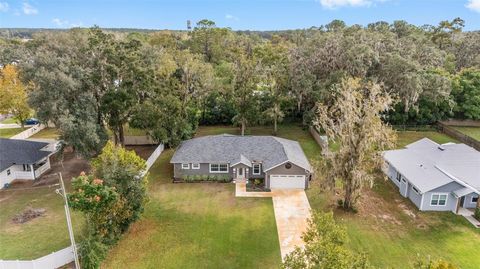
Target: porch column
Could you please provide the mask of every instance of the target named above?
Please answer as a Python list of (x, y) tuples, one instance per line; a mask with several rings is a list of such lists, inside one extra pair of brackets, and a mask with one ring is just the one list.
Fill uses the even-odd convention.
[(33, 164), (30, 164), (32, 175), (34, 180), (35, 178), (36, 180), (35, 173), (34, 169)]

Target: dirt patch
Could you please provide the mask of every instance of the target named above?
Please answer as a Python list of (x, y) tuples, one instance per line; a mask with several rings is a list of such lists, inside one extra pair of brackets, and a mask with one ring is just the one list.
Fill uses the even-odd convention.
[(157, 147), (157, 145), (134, 145), (130, 146), (125, 146), (126, 149), (136, 151), (134, 152), (146, 161)]
[(59, 178), (58, 174), (60, 171), (67, 186), (70, 181), (72, 177), (76, 177), (82, 172), (88, 173), (90, 170), (90, 165), (88, 161), (80, 157), (77, 157), (72, 151), (64, 153), (63, 161), (56, 157), (52, 157), (50, 160), (51, 164), (51, 169), (44, 174), (37, 180), (33, 181), (32, 186), (49, 185), (58, 183)]
[(46, 213), (46, 209), (42, 208), (34, 208), (28, 207), (21, 213), (14, 216), (12, 220), (14, 224), (22, 224), (27, 222), (31, 220), (42, 216)]

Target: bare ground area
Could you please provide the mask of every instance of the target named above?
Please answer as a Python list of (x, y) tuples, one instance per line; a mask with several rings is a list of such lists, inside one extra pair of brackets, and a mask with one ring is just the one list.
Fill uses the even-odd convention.
[(137, 155), (138, 155), (145, 160), (147, 160), (156, 148), (159, 145), (135, 145), (133, 146), (126, 146), (124, 147), (128, 150), (134, 150)]

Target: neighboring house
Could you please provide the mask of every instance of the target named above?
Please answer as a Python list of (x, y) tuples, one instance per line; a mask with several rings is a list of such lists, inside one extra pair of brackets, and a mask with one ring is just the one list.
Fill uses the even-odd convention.
[(20, 179), (33, 180), (37, 178), (50, 168), (50, 163), (49, 156), (54, 153), (49, 148), (50, 144), (48, 143), (23, 140), (0, 138), (0, 188), (3, 188), (6, 184), (11, 182), (16, 179)]
[(480, 152), (464, 144), (449, 143), (440, 145), (427, 138), (422, 139), (409, 145), (404, 149), (384, 151), (384, 159), (388, 166), (385, 171), (390, 179), (399, 189), (401, 195), (408, 198), (422, 211), (451, 211), (457, 213), (460, 208), (475, 208), (477, 203), (480, 191)]
[(174, 178), (178, 179), (190, 175), (222, 175), (227, 176), (234, 180), (263, 179), (266, 188), (276, 188), (287, 189), (291, 188), (302, 189), (308, 188), (308, 184), (312, 170), (310, 165), (301, 147), (298, 142), (271, 136), (237, 136), (224, 134), (220, 135), (200, 137), (185, 141), (179, 146), (171, 160), (174, 167)]

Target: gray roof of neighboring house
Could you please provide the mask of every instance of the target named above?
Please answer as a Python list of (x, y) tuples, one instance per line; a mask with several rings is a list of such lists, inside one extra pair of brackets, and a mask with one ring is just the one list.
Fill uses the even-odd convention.
[(14, 164), (33, 164), (45, 157), (46, 157), (52, 152), (50, 151), (40, 150), (48, 145), (48, 143), (23, 140), (12, 139), (0, 138), (0, 171), (2, 171)]
[(427, 138), (425, 138), (408, 145), (404, 149), (385, 151), (384, 158), (388, 162), (423, 193), (442, 186), (451, 182), (455, 181), (476, 192), (480, 192), (480, 152), (464, 144), (449, 143), (440, 145)]
[(184, 141), (177, 149), (170, 163), (212, 163), (221, 162), (233, 164), (242, 163), (262, 162), (264, 170), (268, 170), (272, 168), (288, 161), (305, 169), (311, 172), (311, 167), (299, 143), (295, 141), (285, 139), (272, 136), (243, 136), (227, 135), (223, 135), (205, 136)]

